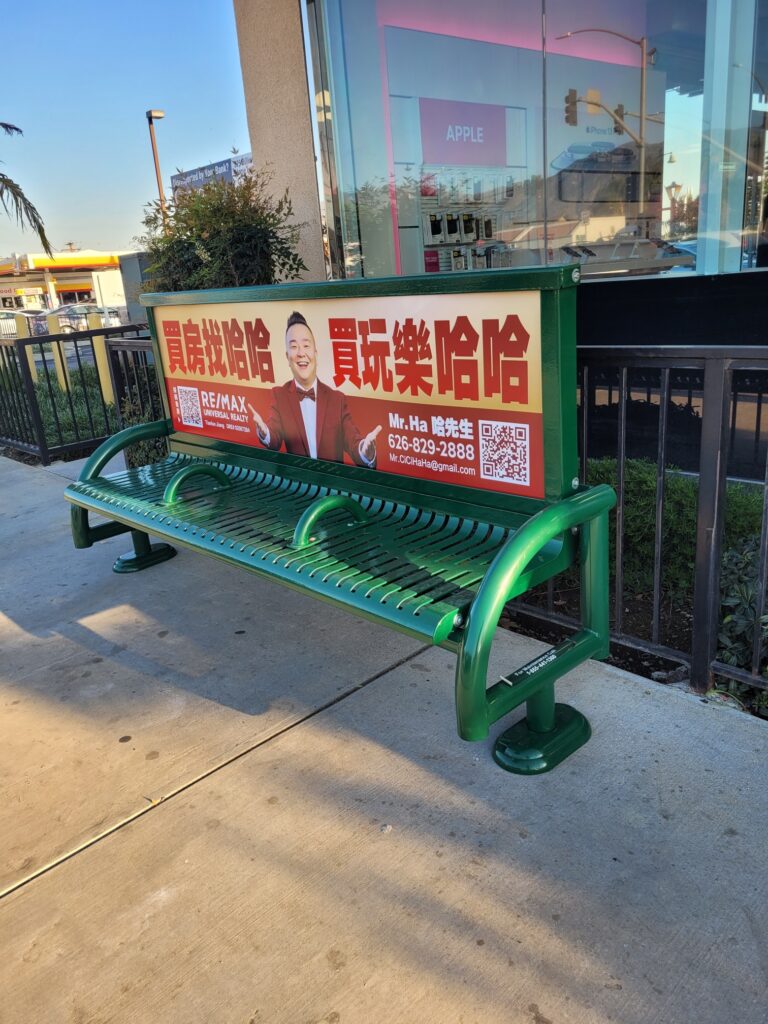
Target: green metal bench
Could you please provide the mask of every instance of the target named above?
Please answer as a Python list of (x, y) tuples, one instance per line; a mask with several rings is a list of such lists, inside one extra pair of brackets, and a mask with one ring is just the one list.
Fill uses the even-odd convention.
[[(486, 738), (491, 724), (525, 702), (527, 717), (501, 735), (493, 755), (506, 770), (532, 775), (551, 769), (590, 738), (588, 720), (571, 706), (554, 703), (554, 682), (578, 663), (608, 654), (608, 512), (616, 500), (610, 487), (582, 489), (575, 478), (575, 362), (573, 330), (574, 287), (569, 272), (559, 269), (534, 273), (448, 275), (430, 279), (278, 286), (274, 288), (145, 297), (151, 308), (157, 363), (166, 377), (166, 419), (124, 430), (104, 443), (89, 459), (78, 482), (67, 487), (75, 545), (80, 548), (130, 530), (135, 550), (114, 563), (115, 572), (134, 572), (174, 556), (176, 544), (213, 556), (456, 653), (456, 706), (459, 736), (470, 741)], [(430, 295), (479, 296), (504, 309), (516, 307), (518, 290), (538, 295), (541, 309), (541, 431), (544, 443), (540, 496), (451, 484), (437, 480), (288, 454), (211, 436), (225, 427), (183, 428), (178, 411), (173, 348), (179, 323), (191, 324), (202, 306), (210, 335), (212, 312), (221, 306), (233, 325), (278, 301), (310, 308), (313, 299), (331, 299), (344, 313), (346, 300), (399, 302), (428, 286)], [(569, 567), (579, 553), (584, 624), (577, 634), (487, 687), (487, 669), (494, 633), (506, 602)], [(167, 436), (171, 454), (163, 462), (106, 476), (100, 475), (113, 456), (134, 442)], [(407, 419), (392, 413), (387, 444)], [(349, 349), (333, 349), (336, 369)], [(91, 526), (89, 511), (108, 520)], [(534, 434), (538, 413), (528, 417)], [(243, 429), (234, 419), (226, 429)], [(165, 542), (150, 544), (149, 533)], [(387, 446), (381, 460), (394, 457)], [(180, 386), (191, 387), (189, 374)]]

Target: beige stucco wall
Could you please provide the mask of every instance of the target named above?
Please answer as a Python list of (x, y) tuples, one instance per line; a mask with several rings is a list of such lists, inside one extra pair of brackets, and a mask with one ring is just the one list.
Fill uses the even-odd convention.
[(302, 276), (307, 280), (322, 280), (326, 278), (309, 100), (299, 0), (234, 0), (235, 11), (251, 148), (255, 165), (270, 164), (274, 173), (275, 192), (288, 186), (297, 222), (303, 222), (300, 252), (309, 271)]

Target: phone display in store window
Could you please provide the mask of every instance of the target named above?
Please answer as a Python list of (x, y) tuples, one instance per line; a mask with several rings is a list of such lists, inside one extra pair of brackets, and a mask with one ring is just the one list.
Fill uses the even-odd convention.
[(423, 220), (423, 234), (425, 244), (429, 245), (441, 243), (445, 241), (443, 226), (443, 215), (439, 214), (432, 214), (424, 215)]
[(461, 239), (461, 231), (459, 214), (454, 212), (445, 213), (444, 219), (445, 227), (445, 240), (450, 243), (457, 242)]
[(470, 213), (465, 213), (461, 215), (461, 239), (465, 242), (474, 242), (477, 237), (476, 226), (474, 214)]

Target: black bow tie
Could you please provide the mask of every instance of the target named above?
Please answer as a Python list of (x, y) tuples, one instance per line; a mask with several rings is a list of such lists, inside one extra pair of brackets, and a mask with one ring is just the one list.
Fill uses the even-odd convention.
[(315, 401), (315, 392), (314, 387), (307, 390), (297, 389), (298, 398), (300, 402), (306, 398)]

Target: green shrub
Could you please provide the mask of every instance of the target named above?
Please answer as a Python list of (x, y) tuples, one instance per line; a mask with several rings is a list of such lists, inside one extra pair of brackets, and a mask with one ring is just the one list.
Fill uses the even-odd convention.
[[(768, 678), (768, 615), (763, 615), (758, 622), (757, 609), (759, 590), (759, 536), (752, 536), (743, 540), (724, 554), (721, 575), (721, 605), (722, 619), (718, 637), (717, 659), (723, 663), (749, 671), (752, 665), (755, 630), (760, 629), (760, 649), (758, 662), (760, 674)], [(768, 692), (741, 682), (716, 676), (716, 690), (737, 699), (737, 703), (761, 716), (768, 717)]]
[(34, 388), (46, 440), (50, 447), (112, 434), (118, 427), (114, 404), (104, 402), (97, 370), (95, 366), (84, 366), (79, 370), (72, 370), (70, 374), (70, 387), (68, 392), (61, 390), (53, 376), (47, 381), (39, 377)]
[[(125, 459), (129, 469), (162, 461), (168, 454), (168, 443), (166, 437), (161, 437), (138, 442), (125, 449)], [(149, 394), (142, 384), (141, 397), (136, 386), (132, 387), (130, 396), (125, 398), (121, 404), (122, 421), (125, 428), (136, 425), (151, 422), (156, 418), (151, 411), (152, 407), (149, 401)], [(155, 409), (160, 405), (156, 379), (153, 374), (150, 390), (154, 393)]]
[[(724, 663), (746, 669), (751, 669), (755, 631), (758, 626), (757, 612), (759, 571), (759, 536), (753, 536), (745, 539), (725, 553), (722, 565), (720, 585), (723, 616), (718, 639), (718, 659)], [(764, 665), (768, 632), (768, 615), (763, 615), (759, 622), (761, 637), (760, 664), (763, 675), (768, 675), (768, 666)]]
[[(625, 462), (624, 533), (623, 569), (627, 596), (651, 591), (653, 586), (654, 545), (656, 518), (656, 464), (646, 460), (634, 459)], [(666, 472), (664, 517), (662, 527), (662, 561), (663, 585), (666, 592), (684, 598), (692, 596), (695, 562), (698, 479), (670, 468)], [(723, 549), (727, 550), (760, 531), (762, 518), (762, 490), (758, 487), (729, 482), (726, 488), (725, 519)], [(588, 461), (587, 481), (591, 486), (602, 482), (617, 487), (617, 459), (606, 458)], [(611, 565), (615, 565), (615, 517), (611, 517)]]
[(279, 199), (271, 195), (271, 175), (268, 171), (252, 169), (236, 176), (232, 182), (215, 180), (198, 189), (180, 189), (168, 203), (165, 216), (157, 203), (152, 203), (144, 222), (148, 234), (142, 241), (150, 256), (148, 290), (177, 291), (269, 284), (296, 278), (306, 268), (296, 249), (301, 225), (294, 224), (292, 206), (287, 190)]

